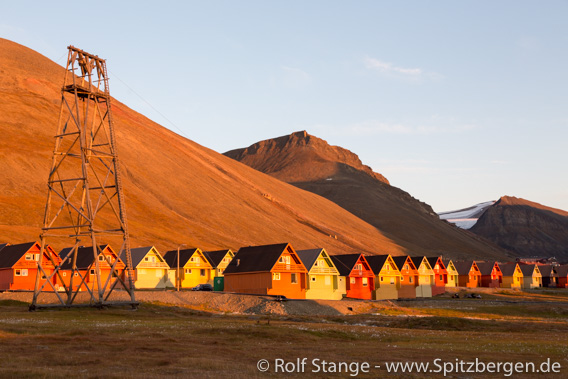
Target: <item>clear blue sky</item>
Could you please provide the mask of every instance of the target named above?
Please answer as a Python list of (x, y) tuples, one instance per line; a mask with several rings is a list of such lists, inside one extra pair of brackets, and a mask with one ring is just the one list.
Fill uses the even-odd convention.
[(302, 1), (199, 1), (126, 2), (0, 1), (0, 36), (30, 47), (63, 65), (70, 44), (105, 58), (111, 73), (111, 94), (125, 104), (178, 133), (219, 152), (249, 145), (257, 141), (302, 130), (357, 153), (363, 162), (387, 177), (391, 183), (442, 212), (509, 195), (568, 210), (568, 1), (560, 1)]

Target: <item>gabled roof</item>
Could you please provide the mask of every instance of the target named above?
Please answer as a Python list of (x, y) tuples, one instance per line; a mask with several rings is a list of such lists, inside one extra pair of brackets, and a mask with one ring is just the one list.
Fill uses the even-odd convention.
[(277, 262), (279, 258), (289, 245), (288, 243), (280, 243), (282, 244), (277, 244), (257, 246), (241, 247), (238, 251), (223, 273), (223, 275), (237, 273), (260, 272), (270, 272)]
[(535, 270), (535, 267), (537, 267), (533, 264), (519, 264), (519, 266), (524, 276), (532, 276)]
[(12, 245), (5, 244), (0, 251), (0, 268), (12, 268), (37, 242), (29, 242), (20, 244)]
[(388, 254), (386, 255), (380, 255), (366, 256), (365, 258), (369, 264), (370, 267), (373, 272), (377, 274), (380, 272), (386, 262), (387, 262), (389, 256)]
[[(430, 264), (426, 258), (427, 257), (421, 256), (410, 256), (411, 259), (416, 268), (419, 269), (421, 264), (425, 261), (429, 264)], [(430, 265), (431, 267), (429, 268), (432, 268), (432, 266)]]
[(215, 268), (221, 263), (223, 259), (231, 250), (229, 249), (224, 249), (226, 250), (208, 251), (203, 251), (203, 254), (207, 260), (208, 260), (212, 267)]
[[(132, 267), (136, 268), (138, 265), (144, 258), (154, 247), (152, 246), (148, 246), (146, 247), (142, 247), (131, 249)], [(126, 262), (125, 251), (124, 250), (120, 258), (125, 264)]]
[(426, 257), (427, 260), (432, 268), (434, 268), (439, 261), (443, 267), (440, 267), (440, 270), (446, 270), (446, 265), (443, 261), (439, 256), (436, 256), (432, 257)]
[[(406, 264), (406, 261), (409, 260), (410, 264), (414, 265), (412, 259), (407, 259), (411, 257), (404, 255), (406, 256), (394, 256), (393, 259), (399, 270), (403, 270), (404, 264)], [(412, 267), (409, 268), (416, 270), (416, 267), (412, 268)]]
[(514, 272), (515, 274), (515, 269), (518, 264), (516, 263), (506, 263), (502, 264), (502, 262), (499, 266), (503, 275), (506, 276), (513, 276)]
[(349, 276), (355, 265), (358, 261), (361, 256), (363, 260), (364, 259), (361, 254), (346, 254), (342, 255), (335, 255), (331, 256), (331, 258), (339, 272), (340, 276)]
[(467, 261), (454, 261), (454, 266), (456, 269), (459, 275), (468, 275), (475, 263), (472, 259)]
[[(568, 264), (564, 264), (566, 265), (561, 265), (556, 267), (557, 276), (560, 277), (568, 277)], [(1, 255), (1, 251), (0, 253)]]
[[(77, 254), (76, 265), (77, 269), (84, 270), (88, 269), (94, 262), (93, 247), (91, 246), (87, 247), (81, 246), (77, 248)], [(68, 247), (61, 250), (59, 254), (60, 257), (63, 261), (71, 252), (72, 248)], [(70, 257), (61, 267), (62, 270), (68, 270), (72, 269), (72, 257)], [(105, 245), (99, 245), (99, 251), (104, 251), (107, 247), (112, 251), (111, 246), (107, 244)]]
[(556, 271), (554, 266), (552, 265), (540, 265), (538, 266), (541, 273), (542, 277), (555, 277), (556, 275)]
[[(193, 254), (200, 249), (197, 248), (192, 248), (188, 249), (179, 249), (179, 268), (184, 267), (193, 255)], [(178, 251), (177, 250), (172, 250), (165, 253), (163, 257), (166, 262), (170, 267), (172, 269), (177, 268)]]
[(316, 248), (318, 249), (314, 249), (300, 250), (296, 251), (300, 259), (308, 271), (311, 269), (314, 264), (321, 253), (325, 249), (321, 248)]
[(493, 269), (496, 263), (497, 262), (492, 261), (486, 262), (476, 261), (477, 266), (479, 269), (481, 273), (481, 275), (492, 275)]

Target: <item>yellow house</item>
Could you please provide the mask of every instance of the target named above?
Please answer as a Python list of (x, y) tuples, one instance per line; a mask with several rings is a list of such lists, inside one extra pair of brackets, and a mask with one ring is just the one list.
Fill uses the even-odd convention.
[(501, 288), (515, 288), (519, 289), (523, 287), (524, 280), (522, 271), (517, 263), (509, 263), (505, 264), (499, 264), (499, 266), (503, 275), (502, 279)]
[[(134, 272), (134, 287), (137, 289), (161, 289), (174, 286), (174, 277), (170, 276), (169, 271), (170, 267), (155, 247), (151, 246), (145, 247), (131, 249), (132, 265)], [(120, 258), (125, 262), (125, 257)]]
[(522, 288), (526, 288), (529, 289), (542, 287), (542, 275), (537, 265), (531, 264), (520, 264), (519, 266), (523, 274), (523, 283)]
[(199, 248), (192, 248), (190, 249), (184, 249), (179, 251), (179, 276), (178, 273), (178, 251), (176, 250), (169, 251), (163, 256), (170, 267), (170, 268), (175, 274), (176, 281), (179, 285), (180, 288), (192, 288), (200, 284), (212, 283), (214, 271), (212, 266)]
[(224, 271), (233, 258), (235, 254), (229, 249), (225, 250), (211, 251), (204, 251), (203, 254), (207, 260), (211, 265), (213, 269), (213, 277), (222, 277)]
[(345, 277), (340, 276), (338, 271), (333, 262), (323, 247), (317, 249), (301, 250), (296, 252), (302, 262), (308, 271), (308, 278), (306, 286), (306, 299), (319, 299), (340, 300), (346, 295), (346, 288)]
[(432, 286), (435, 284), (434, 279), (434, 272), (426, 257), (420, 256), (422, 257), (411, 257), (411, 258), (419, 273), (418, 284), (416, 288), (416, 297), (432, 297)]
[(396, 265), (391, 255), (387, 255), (365, 256), (372, 270), (375, 274), (375, 289), (373, 292), (373, 299), (377, 300), (386, 299), (398, 299), (398, 294), (400, 287), (401, 274)]
[(452, 260), (443, 260), (443, 262), (446, 266), (448, 280), (446, 284), (446, 287), (458, 287), (459, 285), (459, 274)]

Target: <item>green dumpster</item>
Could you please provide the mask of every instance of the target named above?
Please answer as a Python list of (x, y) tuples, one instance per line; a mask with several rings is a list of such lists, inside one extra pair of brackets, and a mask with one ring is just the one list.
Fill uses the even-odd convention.
[(214, 280), (214, 291), (223, 291), (224, 289), (224, 277), (215, 277)]

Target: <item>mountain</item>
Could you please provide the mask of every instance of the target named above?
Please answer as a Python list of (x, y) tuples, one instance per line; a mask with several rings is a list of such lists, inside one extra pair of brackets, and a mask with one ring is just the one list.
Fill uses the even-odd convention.
[(469, 229), (477, 222), (479, 218), (485, 211), (489, 207), (495, 203), (495, 201), (487, 201), (489, 202), (480, 203), (470, 207), (458, 210), (437, 213), (441, 220), (442, 219), (454, 224), (459, 227), (465, 229)]
[[(180, 136), (142, 116), (114, 99), (112, 105), (132, 247), (154, 245), (160, 250), (175, 249), (180, 243), (209, 250), (283, 242), (289, 242), (299, 249), (324, 247), (332, 253), (360, 252), (401, 254), (406, 250), (372, 226), (329, 200), (287, 184)], [(18, 243), (37, 239), (42, 225), (47, 191), (47, 179), (53, 151), (65, 69), (35, 51), (10, 41), (0, 38), (0, 164), (3, 170), (0, 185), (0, 242)], [(57, 250), (70, 242), (50, 240)]]
[(520, 257), (555, 257), (562, 261), (568, 261), (568, 212), (558, 209), (552, 208), (530, 201), (514, 197), (504, 196), (487, 209), (471, 229), (472, 232), (492, 241), (500, 246), (513, 252)]
[(504, 259), (506, 253), (498, 247), (468, 232), (440, 220), (430, 206), (414, 198), (406, 192), (390, 185), (386, 178), (363, 164), (356, 154), (337, 146), (331, 146), (325, 141), (302, 131), (285, 136), (258, 142), (248, 147), (227, 151), (225, 155), (281, 180), (329, 199), (377, 228), (381, 233), (402, 247), (410, 254), (441, 254), (456, 258), (495, 258)]

